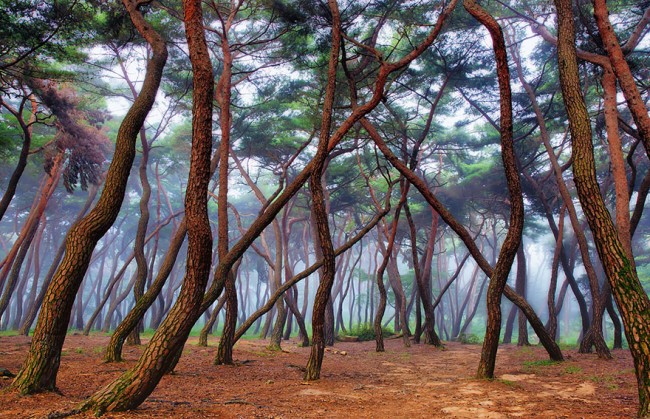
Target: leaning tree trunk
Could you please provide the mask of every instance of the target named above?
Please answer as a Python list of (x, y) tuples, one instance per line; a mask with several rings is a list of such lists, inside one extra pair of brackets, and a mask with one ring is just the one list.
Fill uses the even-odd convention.
[(147, 66), (147, 71), (140, 95), (126, 115), (118, 132), (114, 156), (107, 174), (105, 185), (98, 203), (89, 214), (71, 228), (66, 238), (66, 247), (65, 256), (53, 278), (45, 297), (28, 356), (12, 385), (14, 389), (24, 394), (55, 389), (62, 348), (74, 299), (88, 267), (92, 253), (97, 243), (115, 221), (122, 203), (128, 178), (135, 153), (135, 142), (139, 131), (153, 105), (167, 57), (167, 51), (165, 42), (144, 19), (138, 9), (138, 2), (131, 0), (122, 0), (138, 30), (151, 46), (153, 54)]
[(59, 182), (64, 153), (60, 152), (55, 156), (53, 166), (50, 172), (43, 181), (39, 197), (35, 200), (35, 204), (26, 221), (20, 233), (23, 238), (12, 264), (5, 266), (10, 269), (8, 279), (4, 291), (0, 300), (0, 318), (2, 318), (20, 276), (20, 271), (28, 251), (32, 243), (40, 224), (47, 205)]
[(569, 0), (555, 0), (558, 23), (558, 62), (560, 70), (560, 80), (563, 98), (567, 112), (572, 141), (574, 179), (581, 204), (593, 235), (597, 250), (621, 314), (629, 346), (634, 362), (639, 394), (639, 417), (650, 417), (650, 302), (625, 252), (599, 190), (596, 174), (589, 115), (582, 94), (577, 62), (572, 5)]
[[(407, 203), (404, 207), (406, 218), (408, 222), (411, 240), (411, 248), (418, 293), (424, 307), (425, 320), (424, 325), (424, 343), (440, 347), (442, 344), (434, 329), (435, 323), (434, 310), (431, 298), (431, 293), (427, 285), (427, 280), (424, 276), (424, 274), (430, 275), (430, 271), (427, 269), (422, 270), (419, 260), (416, 241), (417, 235), (415, 226)], [(437, 221), (437, 216), (432, 223), (432, 231), (430, 237), (431, 242), (435, 240)], [(416, 332), (416, 338), (419, 338), (419, 332)], [(425, 255), (425, 261), (428, 259)]]
[(633, 75), (625, 58), (624, 52), (619, 43), (609, 18), (609, 13), (607, 7), (606, 0), (593, 0), (594, 10), (594, 15), (603, 44), (602, 44), (608, 54), (612, 69), (615, 74), (627, 103), (639, 133), (647, 155), (650, 159), (650, 117), (644, 101), (640, 94)]
[[(65, 248), (65, 242), (62, 242), (58, 248), (53, 258), (52, 263), (45, 276), (41, 288), (38, 295), (30, 305), (24, 320), (23, 320), (19, 330), (19, 334), (27, 336), (28, 335), (32, 324), (35, 319), (44, 297), (50, 282), (64, 254)], [(85, 204), (74, 220), (73, 224), (79, 221), (85, 214), (94, 200), (98, 189), (96, 185), (91, 185), (88, 194)], [(38, 279), (36, 275), (34, 279)]]
[(320, 283), (316, 293), (313, 309), (312, 320), (312, 346), (304, 376), (305, 380), (316, 380), (320, 378), (320, 373), (325, 347), (325, 314), (328, 302), (331, 297), (331, 292), (335, 274), (335, 256), (329, 227), (327, 210), (325, 204), (323, 182), (323, 171), (328, 152), (328, 143), (330, 130), (332, 122), (332, 113), (335, 96), (336, 77), (341, 39), (341, 24), (337, 1), (329, 0), (329, 7), (332, 18), (332, 45), (329, 60), (326, 91), (323, 108), (320, 136), (317, 152), (314, 158), (315, 164), (310, 177), (310, 188), (312, 196), (313, 215), (315, 220), (318, 240), (313, 244), (321, 249), (323, 257), (323, 264), (320, 271)]
[(207, 194), (210, 175), (210, 158), (212, 142), (212, 111), (213, 85), (212, 68), (204, 33), (200, 0), (185, 0), (183, 3), (186, 33), (193, 72), (193, 85), (202, 87), (193, 91), (192, 149), (185, 204), (188, 233), (188, 253), (185, 279), (176, 303), (156, 332), (136, 365), (89, 399), (82, 408), (100, 414), (106, 411), (118, 411), (136, 408), (152, 392), (168, 368), (160, 367), (173, 365), (196, 320), (200, 315), (201, 303), (210, 272), (212, 245), (212, 238), (207, 209)]
[(187, 233), (187, 222), (185, 217), (181, 222), (178, 228), (174, 233), (170, 242), (168, 250), (162, 262), (157, 275), (154, 281), (141, 298), (138, 299), (134, 306), (114, 331), (108, 344), (105, 352), (104, 359), (107, 362), (121, 361), (122, 348), (125, 340), (132, 330), (135, 329), (143, 318), (145, 313), (156, 300), (170, 275)]
[(500, 96), (500, 130), (503, 164), (505, 172), (511, 204), (510, 225), (488, 287), (487, 296), (487, 302), (488, 322), (481, 357), (477, 374), (478, 378), (493, 378), (501, 325), (501, 313), (500, 302), (513, 261), (521, 242), (524, 218), (523, 197), (521, 190), (512, 137), (512, 110), (510, 80), (505, 42), (501, 28), (494, 18), (473, 0), (465, 0), (464, 5), (470, 14), (489, 30), (492, 39), (496, 62)]
[[(145, 129), (141, 127), (140, 136), (142, 148), (142, 154), (139, 169), (139, 174), (142, 190), (142, 192), (139, 204), (140, 210), (140, 218), (138, 223), (134, 247), (134, 251), (137, 267), (136, 278), (133, 289), (135, 304), (144, 294), (145, 283), (148, 276), (148, 266), (144, 251), (146, 234), (150, 215), (149, 206), (149, 202), (151, 194), (151, 187), (147, 175), (149, 148)], [(136, 345), (141, 345), (140, 334), (140, 324), (132, 330), (127, 340), (127, 344)], [(133, 92), (134, 96), (137, 97), (137, 93)]]
[(0, 97), (0, 105), (4, 105), (16, 118), (23, 132), (23, 143), (16, 166), (11, 176), (1, 199), (0, 200), (0, 221), (1, 221), (15, 194), (18, 183), (26, 167), (32, 138), (32, 126), (36, 119), (36, 114), (38, 110), (38, 102), (32, 93), (27, 98), (23, 99), (23, 104), (29, 99), (31, 103), (31, 114), (28, 122), (25, 121), (21, 112), (23, 108), (22, 104), (18, 110), (5, 103)]

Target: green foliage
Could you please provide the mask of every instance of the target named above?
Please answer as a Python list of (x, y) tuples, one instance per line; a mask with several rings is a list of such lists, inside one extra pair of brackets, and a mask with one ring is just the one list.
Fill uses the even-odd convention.
[[(348, 330), (347, 336), (354, 336), (358, 337), (359, 341), (370, 341), (375, 340), (376, 336), (373, 325), (369, 323), (363, 323), (361, 324), (355, 325), (352, 329)], [(393, 336), (394, 332), (389, 328), (383, 327), (382, 332), (384, 337)]]
[(475, 334), (471, 333), (469, 334), (460, 334), (458, 337), (458, 341), (463, 344), (480, 344), (483, 342), (483, 338)]
[(82, 45), (88, 46), (90, 37), (94, 11), (89, 2), (68, 0), (56, 1), (49, 0), (43, 1), (30, 0), (17, 2), (6, 0), (0, 0), (0, 75), (9, 73), (13, 76), (25, 72), (41, 74), (49, 67), (56, 70), (56, 63), (63, 61), (78, 61), (84, 56), (78, 48)]
[(581, 367), (574, 365), (568, 365), (564, 370), (565, 373), (568, 374), (575, 374), (580, 373), (583, 371)]
[(547, 359), (543, 360), (539, 360), (527, 361), (523, 362), (524, 370), (532, 372), (534, 372), (541, 368), (555, 365), (559, 363), (558, 361), (548, 360), (550, 359)]

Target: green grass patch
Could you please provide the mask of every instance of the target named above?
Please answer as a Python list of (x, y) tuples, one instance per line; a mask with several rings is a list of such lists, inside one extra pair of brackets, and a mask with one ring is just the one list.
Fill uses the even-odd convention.
[(474, 345), (483, 343), (483, 339), (482, 337), (472, 333), (468, 334), (460, 334), (458, 337), (458, 341), (463, 344), (474, 344)]
[(551, 360), (545, 359), (547, 360), (541, 360), (525, 361), (523, 364), (525, 372), (526, 371), (532, 372), (535, 373), (538, 369), (558, 364), (560, 362)]
[[(370, 341), (375, 340), (376, 337), (373, 324), (368, 323), (364, 323), (358, 325), (347, 331), (347, 336), (354, 336), (358, 337), (359, 341)], [(393, 330), (388, 328), (382, 328), (382, 332), (384, 337), (388, 337), (394, 335)]]
[(568, 365), (564, 370), (565, 373), (568, 374), (575, 374), (580, 373), (583, 371), (581, 367), (574, 365)]
[(507, 386), (510, 387), (514, 388), (519, 387), (517, 383), (513, 381), (499, 378), (493, 380)]
[(558, 364), (558, 361), (548, 360), (536, 360), (532, 361), (528, 361), (524, 362), (524, 366), (531, 367), (539, 367), (553, 365)]
[(610, 375), (597, 376), (593, 375), (595, 376), (589, 376), (588, 379), (599, 384), (604, 386), (605, 387), (610, 390), (617, 390), (619, 387), (614, 376)]

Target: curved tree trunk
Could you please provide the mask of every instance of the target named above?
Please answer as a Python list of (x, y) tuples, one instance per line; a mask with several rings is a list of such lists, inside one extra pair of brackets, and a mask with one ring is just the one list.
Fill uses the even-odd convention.
[[(574, 233), (578, 242), (580, 252), (589, 283), (592, 296), (592, 311), (596, 313), (601, 304), (601, 293), (598, 278), (590, 258), (588, 243), (580, 222), (571, 196), (562, 175), (562, 171), (550, 141), (550, 136), (547, 131), (544, 116), (538, 104), (534, 91), (524, 78), (518, 56), (515, 60), (518, 76), (531, 101), (541, 133), (541, 137), (550, 160), (560, 194), (566, 206)], [(590, 324), (590, 328), (587, 333), (588, 339), (583, 339), (580, 348), (580, 352), (589, 352), (592, 344), (595, 345), (599, 357), (606, 359), (612, 358), (602, 335), (602, 316), (594, 316)]]
[[(140, 217), (137, 228), (134, 246), (134, 252), (137, 265), (137, 269), (135, 283), (133, 289), (134, 297), (136, 304), (143, 295), (146, 281), (148, 276), (148, 266), (144, 251), (145, 241), (150, 214), (148, 203), (151, 195), (151, 187), (147, 175), (149, 148), (145, 129), (141, 128), (140, 134), (142, 153), (139, 169), (139, 176), (142, 188), (142, 192), (139, 205), (140, 209)], [(127, 340), (127, 344), (137, 345), (141, 344), (139, 330), (142, 322), (132, 330)]]
[(5, 311), (9, 304), (9, 300), (12, 295), (20, 275), (20, 271), (28, 251), (36, 234), (47, 205), (59, 182), (64, 153), (60, 152), (56, 156), (50, 172), (43, 181), (39, 196), (22, 229), (20, 234), (23, 238), (12, 264), (4, 267), (11, 268), (5, 288), (0, 301), (0, 318), (2, 318)]
[(555, 0), (558, 19), (558, 62), (560, 70), (560, 81), (571, 132), (574, 163), (573, 167), (574, 179), (581, 204), (593, 235), (601, 261), (623, 319), (626, 335), (635, 366), (639, 395), (638, 417), (646, 417), (650, 415), (650, 315), (649, 310), (650, 302), (639, 281), (637, 274), (629, 260), (619, 238), (601, 195), (596, 177), (590, 121), (582, 93), (577, 62), (572, 4), (567, 0)]
[(204, 325), (200, 333), (198, 342), (198, 346), (208, 347), (208, 335), (213, 328), (218, 318), (220, 312), (226, 302), (226, 298), (223, 297), (219, 299), (217, 304), (211, 314), (209, 318)]
[(489, 30), (492, 39), (496, 62), (500, 96), (500, 130), (503, 165), (506, 177), (511, 205), (511, 210), (509, 223), (510, 227), (501, 248), (500, 253), (489, 284), (487, 294), (487, 303), (488, 322), (477, 374), (478, 378), (493, 378), (501, 325), (501, 315), (500, 302), (513, 261), (517, 251), (520, 246), (524, 219), (523, 196), (521, 190), (512, 137), (512, 110), (510, 81), (505, 42), (501, 28), (494, 18), (473, 0), (465, 0), (464, 5), (470, 14)]
[[(558, 235), (556, 241), (556, 245), (553, 258), (551, 270), (551, 276), (549, 284), (549, 289), (547, 299), (547, 306), (549, 314), (549, 318), (547, 323), (546, 328), (551, 336), (556, 337), (558, 328), (558, 321), (557, 316), (560, 311), (556, 309), (555, 296), (557, 285), (558, 271), (560, 254), (562, 250), (562, 245), (564, 230), (564, 218), (566, 210), (566, 203), (561, 208), (558, 220)], [(562, 297), (561, 302), (564, 300)]]
[(103, 389), (93, 395), (82, 407), (86, 410), (93, 410), (97, 415), (107, 411), (118, 411), (131, 409), (141, 404), (153, 390), (167, 370), (159, 365), (173, 367), (195, 321), (201, 314), (201, 302), (210, 272), (212, 245), (212, 238), (207, 209), (207, 194), (210, 175), (210, 158), (212, 142), (212, 110), (213, 88), (212, 68), (204, 35), (201, 2), (197, 0), (185, 0), (183, 4), (186, 33), (193, 72), (193, 85), (202, 87), (193, 91), (192, 149), (185, 204), (188, 233), (188, 253), (185, 278), (177, 300), (167, 317), (156, 331), (136, 365)]
[(56, 377), (60, 361), (61, 349), (64, 341), (74, 299), (86, 271), (96, 244), (115, 221), (122, 203), (128, 178), (135, 153), (135, 142), (139, 131), (153, 105), (167, 57), (167, 50), (164, 41), (148, 24), (137, 9), (137, 2), (130, 0), (124, 0), (124, 4), (128, 11), (135, 26), (152, 47), (153, 55), (147, 66), (147, 71), (140, 95), (124, 118), (117, 136), (115, 152), (107, 176), (104, 188), (97, 204), (90, 213), (71, 228), (66, 238), (66, 249), (64, 258), (54, 276), (45, 297), (28, 356), (12, 385), (19, 392), (24, 394), (56, 389)]
[(15, 194), (17, 186), (27, 164), (27, 160), (32, 137), (32, 125), (36, 119), (36, 114), (38, 110), (38, 104), (33, 94), (30, 94), (28, 98), (23, 99), (23, 105), (28, 99), (31, 103), (31, 114), (29, 120), (25, 122), (22, 115), (23, 106), (21, 104), (20, 109), (15, 109), (5, 102), (0, 97), (0, 106), (3, 106), (11, 112), (17, 120), (23, 132), (23, 143), (16, 166), (10, 178), (4, 193), (0, 202), (0, 221), (1, 221)]
[(338, 6), (336, 0), (328, 0), (329, 8), (332, 19), (332, 36), (327, 77), (327, 83), (325, 97), (322, 112), (322, 119), (318, 147), (314, 160), (314, 168), (311, 173), (309, 185), (312, 197), (312, 213), (316, 225), (317, 239), (314, 244), (321, 249), (323, 257), (323, 264), (320, 271), (320, 283), (317, 290), (313, 308), (312, 321), (312, 345), (304, 376), (305, 380), (316, 380), (320, 378), (320, 373), (325, 347), (325, 318), (327, 306), (331, 298), (331, 291), (336, 271), (335, 264), (335, 255), (330, 232), (324, 193), (323, 172), (328, 153), (328, 146), (330, 131), (332, 123), (332, 114), (335, 96), (336, 78), (341, 40), (341, 24)]
[[(53, 259), (49, 269), (45, 276), (41, 289), (38, 295), (29, 308), (27, 314), (20, 327), (19, 334), (27, 336), (35, 319), (51, 280), (65, 252), (65, 241), (63, 241), (58, 248)], [(96, 196), (98, 189), (97, 185), (90, 185), (87, 198), (84, 205), (73, 221), (73, 224), (77, 223), (86, 213), (89, 209)], [(35, 281), (39, 278), (35, 277)]]

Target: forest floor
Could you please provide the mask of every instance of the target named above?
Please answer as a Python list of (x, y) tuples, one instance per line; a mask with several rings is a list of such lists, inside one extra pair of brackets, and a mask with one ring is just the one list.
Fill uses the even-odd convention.
[[(450, 342), (442, 350), (420, 344), (405, 348), (400, 339), (386, 341), (386, 353), (374, 352), (374, 342), (338, 343), (326, 352), (320, 382), (303, 382), (302, 377), (310, 348), (301, 348), (293, 341), (283, 342), (283, 351), (266, 350), (267, 341), (241, 340), (235, 347), (236, 366), (213, 366), (212, 361), (217, 348), (196, 346), (196, 338), (190, 338), (175, 374), (166, 376), (154, 392), (138, 409), (131, 412), (107, 414), (107, 418), (374, 418), (430, 418), (435, 417), (480, 418), (538, 417), (551, 418), (607, 418), (634, 417), (638, 401), (632, 361), (628, 350), (616, 350), (612, 361), (599, 360), (594, 354), (578, 354), (576, 350), (564, 350), (566, 362), (550, 363), (542, 348), (502, 345), (498, 354), (495, 381), (473, 379), (482, 346)], [(0, 379), (0, 418), (46, 417), (50, 412), (71, 409), (134, 363), (143, 347), (124, 347), (125, 363), (105, 364), (101, 359), (108, 337), (71, 335), (66, 339), (57, 383), (62, 394), (47, 393), (21, 397), (12, 392), (1, 391), (10, 384), (11, 379)], [(16, 373), (29, 348), (29, 337), (0, 337), (0, 367)], [(92, 417), (88, 414), (76, 417)]]

